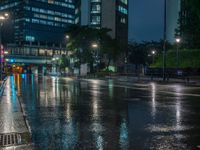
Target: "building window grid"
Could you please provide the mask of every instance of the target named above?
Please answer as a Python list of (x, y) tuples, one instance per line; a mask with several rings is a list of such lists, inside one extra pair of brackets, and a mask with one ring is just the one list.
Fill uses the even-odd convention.
[(37, 12), (38, 13), (50, 15), (64, 17), (65, 18), (69, 18), (74, 19), (74, 15), (69, 14), (65, 13), (63, 13), (56, 11), (44, 9), (39, 8), (35, 7), (31, 7), (33, 8), (31, 9), (33, 12)]
[(54, 5), (56, 5), (68, 8), (75, 9), (75, 7), (73, 3), (72, 5), (73, 1), (71, 0), (65, 0), (65, 2), (62, 2), (54, 0), (37, 0), (37, 1), (46, 3)]
[(91, 16), (90, 23), (91, 25), (96, 26), (100, 26), (101, 24), (101, 10), (102, 12), (101, 4), (101, 0), (91, 0), (90, 3), (91, 1), (90, 12)]

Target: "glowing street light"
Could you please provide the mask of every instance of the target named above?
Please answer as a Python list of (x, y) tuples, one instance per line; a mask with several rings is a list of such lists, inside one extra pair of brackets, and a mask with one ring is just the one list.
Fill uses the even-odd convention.
[(98, 48), (98, 44), (94, 43), (92, 45), (93, 48)]
[(176, 38), (176, 68), (178, 72), (179, 64), (179, 44), (181, 41), (181, 39), (180, 38)]
[(154, 65), (154, 59), (156, 52), (154, 49), (152, 52), (153, 62)]
[(67, 35), (65, 36), (67, 40), (71, 38), (69, 37), (71, 36)]
[(152, 54), (155, 55), (156, 51), (154, 50), (153, 49)]
[(180, 38), (176, 38), (176, 43), (180, 43), (181, 41), (181, 39)]

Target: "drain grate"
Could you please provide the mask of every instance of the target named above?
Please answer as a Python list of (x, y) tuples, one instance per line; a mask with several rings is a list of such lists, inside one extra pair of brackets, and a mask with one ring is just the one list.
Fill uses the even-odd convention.
[(10, 134), (1, 134), (0, 137), (0, 147), (10, 146), (17, 145), (21, 143), (21, 135), (16, 133), (12, 133)]

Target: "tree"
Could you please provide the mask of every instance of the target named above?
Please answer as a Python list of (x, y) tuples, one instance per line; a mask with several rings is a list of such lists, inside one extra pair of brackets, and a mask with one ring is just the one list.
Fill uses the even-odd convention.
[[(74, 53), (74, 57), (78, 60), (80, 60), (77, 63), (79, 67), (81, 63), (89, 63), (92, 70), (92, 67), (95, 61), (95, 57), (94, 57), (98, 50), (100, 58), (100, 60), (105, 55), (107, 55), (108, 59), (108, 63), (107, 66), (109, 66), (111, 59), (114, 60), (116, 60), (117, 54), (118, 56), (120, 50), (118, 45), (115, 39), (112, 39), (108, 33), (112, 30), (105, 28), (99, 29), (91, 28), (87, 26), (75, 26), (66, 32), (66, 34), (70, 37), (68, 41), (67, 48), (73, 52)], [(92, 43), (93, 45), (95, 42), (98, 46), (95, 48), (92, 47)]]
[(186, 2), (189, 6), (190, 8), (191, 6), (191, 9), (195, 15), (197, 15), (200, 19), (200, 0), (186, 0)]
[(65, 69), (68, 65), (69, 68), (70, 63), (68, 57), (66, 55), (62, 55), (60, 62), (60, 69), (64, 71), (65, 73)]
[(194, 49), (196, 48), (200, 48), (200, 1), (198, 0), (182, 0), (180, 16), (178, 22), (179, 26), (176, 30), (175, 32), (176, 32), (175, 36), (180, 36), (182, 40), (182, 44), (181, 45), (185, 48), (190, 48)]
[[(143, 41), (142, 43), (130, 42), (128, 46), (129, 59), (130, 63), (136, 64), (137, 65), (142, 64), (144, 65), (152, 63), (152, 61), (151, 57), (148, 56), (152, 55), (152, 51), (156, 51), (156, 55), (161, 55), (162, 53), (162, 49), (163, 41), (161, 40), (160, 42), (152, 41), (151, 42)], [(171, 46), (168, 42), (167, 44), (167, 48), (168, 50)]]

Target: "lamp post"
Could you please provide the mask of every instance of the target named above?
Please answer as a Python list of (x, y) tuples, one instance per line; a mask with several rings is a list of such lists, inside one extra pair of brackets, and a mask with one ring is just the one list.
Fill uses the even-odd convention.
[(59, 57), (58, 56), (54, 59), (56, 59), (56, 71), (58, 75), (59, 67)]
[(96, 49), (96, 53), (95, 58), (97, 65), (97, 73), (99, 70), (98, 66), (99, 64), (99, 53), (98, 49), (99, 45), (97, 43), (93, 43), (92, 46), (93, 49)]
[(166, 9), (167, 11), (166, 7), (167, 9), (167, 2), (168, 1), (164, 0), (164, 25), (163, 40), (164, 40), (163, 43), (163, 76), (162, 74), (163, 78), (163, 81), (167, 80), (166, 79), (166, 20), (167, 14)]
[(71, 38), (69, 37), (71, 36), (67, 35), (64, 37), (68, 40)]
[(1, 47), (0, 54), (0, 64), (1, 62), (0, 67), (0, 71), (1, 69), (0, 76), (0, 80), (2, 80), (3, 65), (2, 60), (3, 60), (2, 45), (2, 35), (1, 31), (2, 33), (1, 29), (2, 31), (3, 22), (7, 19), (9, 18), (9, 14), (7, 13), (2, 14), (4, 15), (0, 14), (0, 49)]
[(179, 65), (179, 44), (181, 41), (181, 39), (180, 38), (176, 38), (176, 71), (178, 71)]
[(154, 49), (152, 52), (152, 56), (153, 60), (152, 62), (154, 65), (154, 61), (156, 52)]

